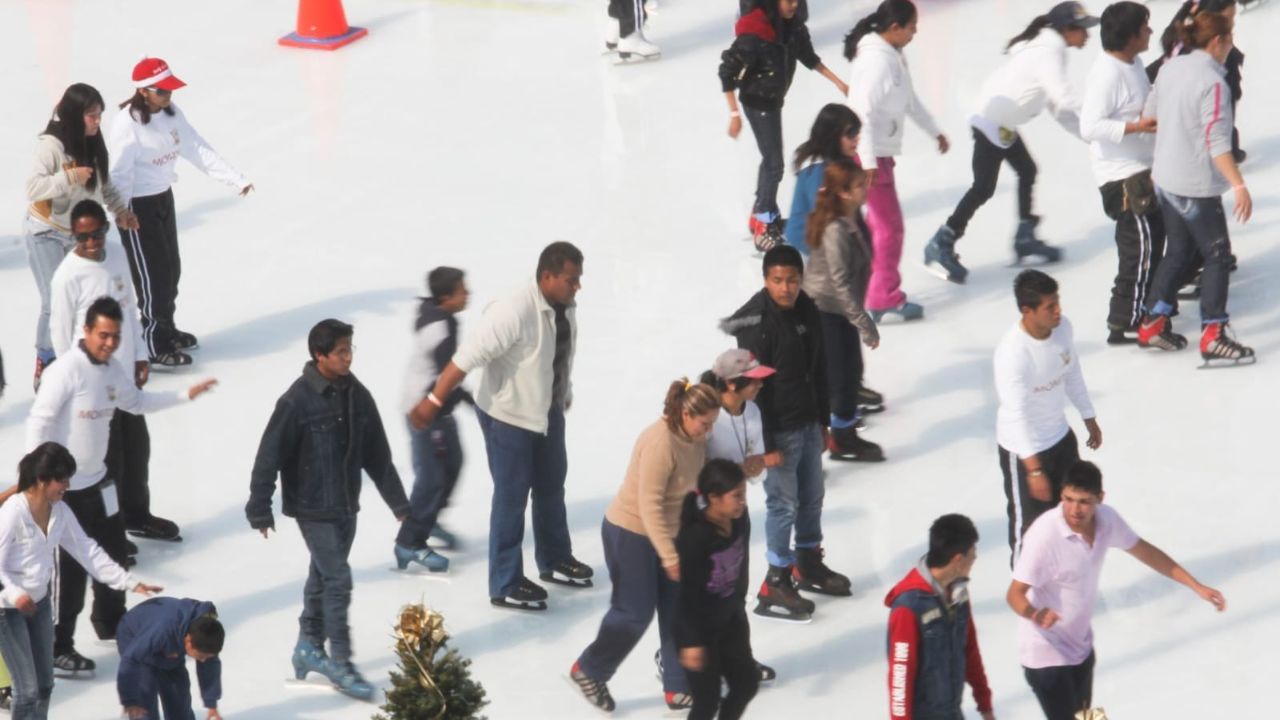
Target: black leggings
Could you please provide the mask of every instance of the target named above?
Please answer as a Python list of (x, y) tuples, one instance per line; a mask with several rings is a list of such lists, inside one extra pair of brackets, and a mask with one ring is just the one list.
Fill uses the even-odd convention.
[[(704, 670), (696, 672), (686, 670), (693, 699), (693, 705), (687, 720), (737, 720), (742, 717), (748, 704), (758, 691), (759, 671), (751, 650), (749, 626), (745, 610), (740, 610), (725, 628), (711, 637), (704, 651)], [(728, 694), (721, 698), (721, 677), (728, 684)]]
[(974, 139), (972, 163), (973, 184), (963, 197), (946, 223), (955, 233), (957, 238), (963, 236), (968, 224), (978, 209), (994, 195), (1001, 163), (1006, 161), (1018, 174), (1018, 209), (1020, 221), (1032, 218), (1032, 195), (1037, 168), (1020, 136), (1007, 150), (995, 145), (980, 131), (975, 128), (972, 132)]

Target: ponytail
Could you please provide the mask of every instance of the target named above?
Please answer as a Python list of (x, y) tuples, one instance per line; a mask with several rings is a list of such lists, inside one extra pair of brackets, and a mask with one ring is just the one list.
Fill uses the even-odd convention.
[(690, 491), (685, 497), (682, 504), (680, 522), (682, 528), (689, 526), (698, 519), (701, 510), (699, 500), (699, 493), (695, 491)]
[(1048, 15), (1042, 15), (1035, 18), (1022, 33), (1010, 39), (1006, 45), (1006, 52), (1016, 44), (1033, 39), (1038, 36), (1041, 31), (1051, 25), (1050, 19)]
[(859, 20), (845, 37), (843, 54), (847, 60), (852, 61), (856, 56), (858, 44), (864, 36), (872, 32), (882, 33), (887, 31), (894, 25), (904, 27), (917, 17), (916, 7), (911, 0), (884, 0), (875, 11)]
[(1232, 23), (1226, 16), (1215, 12), (1201, 12), (1194, 15), (1189, 22), (1179, 26), (1179, 41), (1186, 47), (1203, 50), (1216, 38), (1230, 33), (1232, 29)]
[(713, 496), (722, 496), (732, 491), (747, 480), (741, 466), (727, 459), (719, 458), (708, 461), (700, 471), (697, 480), (697, 491), (688, 493), (683, 501), (681, 515), (681, 527), (686, 527), (699, 518), (703, 504)]
[(686, 414), (693, 416), (700, 416), (720, 409), (719, 394), (712, 385), (704, 384), (691, 384), (686, 378), (671, 382), (664, 401), (663, 415), (670, 432), (683, 434), (682, 417)]

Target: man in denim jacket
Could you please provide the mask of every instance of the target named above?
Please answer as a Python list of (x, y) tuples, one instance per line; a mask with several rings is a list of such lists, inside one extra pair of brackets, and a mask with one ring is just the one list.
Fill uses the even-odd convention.
[[(306, 363), (301, 376), (278, 401), (262, 439), (254, 465), (246, 514), (250, 524), (266, 538), (275, 525), (271, 505), (277, 473), (281, 476), (283, 514), (296, 519), (311, 556), (298, 642), (293, 653), (294, 674), (301, 680), (311, 671), (326, 675), (342, 692), (358, 699), (371, 700), (374, 689), (353, 666), (347, 614), (353, 585), (348, 557), (354, 537), (363, 470), (367, 472), (396, 518), (403, 521), (410, 507), (394, 464), (384, 429), (371, 394), (351, 372), (353, 327), (329, 318), (312, 327), (307, 343), (313, 361)], [(329, 655), (325, 654), (324, 641), (329, 640)]]

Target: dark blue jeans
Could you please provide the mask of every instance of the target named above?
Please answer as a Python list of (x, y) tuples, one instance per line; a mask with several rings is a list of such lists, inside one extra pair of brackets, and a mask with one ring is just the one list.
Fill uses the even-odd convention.
[(1035, 695), (1047, 720), (1073, 720), (1078, 711), (1091, 707), (1093, 674), (1095, 662), (1095, 655), (1092, 651), (1083, 663), (1073, 666), (1060, 666), (1034, 669), (1024, 668), (1024, 675)]
[(753, 208), (753, 213), (767, 213), (776, 217), (780, 215), (777, 199), (778, 187), (785, 173), (785, 163), (783, 153), (783, 143), (781, 110), (757, 110), (743, 106), (742, 110), (753, 132), (762, 158), (758, 171), (755, 202)]
[(813, 548), (819, 546), (822, 539), (821, 518), (825, 489), (821, 459), (824, 450), (820, 425), (814, 423), (800, 430), (775, 433), (773, 446), (783, 453), (783, 464), (768, 470), (764, 484), (766, 492), (766, 524), (767, 560), (771, 566), (788, 567), (794, 564), (795, 558), (792, 549), (792, 531), (794, 527), (795, 547)]
[(145, 720), (161, 720), (159, 707), (163, 707), (163, 720), (195, 720), (192, 704), (189, 675), (185, 667), (161, 669), (122, 657), (117, 674), (117, 683), (122, 695), (125, 688), (132, 691), (132, 696), (140, 694), (148, 700), (143, 706), (146, 711)]
[(410, 511), (397, 536), (397, 545), (416, 550), (426, 547), (430, 532), (436, 525), (440, 511), (447, 506), (460, 474), (463, 458), (456, 422), (452, 415), (444, 415), (419, 432), (410, 426), (412, 461), (415, 479), (410, 498)]
[(678, 611), (679, 585), (668, 578), (650, 540), (646, 537), (615, 525), (606, 519), (602, 526), (602, 537), (606, 563), (612, 586), (610, 607), (602, 621), (596, 638), (579, 657), (580, 669), (590, 678), (606, 682), (611, 679), (620, 665), (644, 635), (657, 610), (661, 646), (664, 692), (689, 693), (688, 678), (679, 662), (672, 632), (672, 624)]
[(1227, 302), (1231, 248), (1224, 208), (1220, 197), (1192, 198), (1176, 195), (1157, 187), (1166, 233), (1165, 255), (1156, 270), (1148, 300), (1154, 304), (1147, 308), (1152, 315), (1169, 315), (1173, 310), (1176, 291), (1194, 264), (1197, 251), (1204, 261), (1201, 279), (1200, 312), (1202, 324), (1227, 321)]
[(550, 571), (556, 564), (569, 558), (572, 552), (564, 502), (567, 461), (564, 438), (565, 420), (561, 410), (552, 410), (548, 416), (548, 427), (545, 435), (513, 426), (476, 409), (485, 440), (487, 458), (494, 485), (491, 508), (489, 546), (489, 592), (491, 598), (504, 597), (516, 589), (524, 575), (522, 551), (526, 507), (532, 497), (532, 518), (535, 546), (535, 560), (540, 571)]
[(356, 529), (356, 517), (340, 521), (322, 521), (298, 520), (299, 527), (311, 556), (309, 576), (304, 587), (303, 610), (299, 620), (301, 634), (318, 648), (323, 648), (326, 638), (329, 643), (328, 653), (333, 660), (340, 663), (349, 661), (352, 651), (348, 621), (348, 614), (353, 584), (348, 559)]
[(48, 595), (36, 604), (36, 613), (29, 618), (16, 609), (0, 609), (0, 650), (11, 677), (13, 693), (11, 711), (13, 720), (43, 720), (47, 718), (50, 699), (54, 683), (53, 670), (53, 627), (51, 599)]
[(826, 358), (830, 413), (842, 420), (854, 420), (858, 415), (857, 396), (863, 380), (863, 360), (859, 331), (842, 315), (820, 312)]

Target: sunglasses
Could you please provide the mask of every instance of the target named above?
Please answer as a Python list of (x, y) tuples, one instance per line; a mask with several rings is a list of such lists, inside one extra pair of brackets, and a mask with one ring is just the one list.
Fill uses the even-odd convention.
[(107, 224), (95, 231), (88, 233), (74, 233), (73, 237), (76, 242), (86, 242), (91, 239), (99, 241), (103, 241), (107, 236), (110, 223)]
[(844, 132), (844, 136), (850, 139), (856, 138), (860, 134), (860, 130), (852, 127), (848, 127)]
[(167, 97), (171, 95), (173, 91), (152, 86), (154, 87), (148, 87), (147, 90), (155, 94), (163, 97)]

